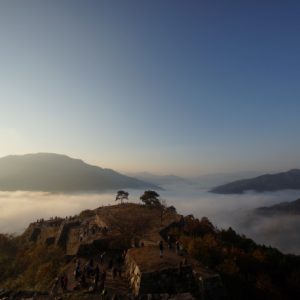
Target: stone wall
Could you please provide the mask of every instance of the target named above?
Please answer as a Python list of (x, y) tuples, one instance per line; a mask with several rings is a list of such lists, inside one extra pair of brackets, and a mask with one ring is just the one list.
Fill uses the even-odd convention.
[(196, 294), (198, 294), (198, 298), (201, 299), (221, 300), (226, 299), (226, 295), (224, 287), (221, 279), (219, 275), (217, 274), (206, 275), (205, 277), (200, 273), (195, 270), (194, 269), (193, 273), (195, 280), (196, 288), (197, 286)]
[(72, 228), (80, 225), (80, 223), (79, 221), (75, 221), (73, 222), (65, 222), (61, 224), (55, 240), (55, 245), (62, 246), (60, 247), (66, 248), (66, 244), (67, 244), (69, 230)]
[(182, 266), (181, 268), (177, 267), (160, 269), (160, 270), (148, 272), (141, 272), (139, 267), (131, 256), (127, 254), (125, 262), (127, 273), (130, 281), (130, 285), (134, 294), (138, 296), (155, 293), (161, 294), (188, 293), (194, 291), (196, 287), (191, 266)]
[(29, 241), (31, 241), (36, 242), (39, 237), (41, 233), (41, 228), (37, 227), (32, 227), (31, 230), (29, 237)]

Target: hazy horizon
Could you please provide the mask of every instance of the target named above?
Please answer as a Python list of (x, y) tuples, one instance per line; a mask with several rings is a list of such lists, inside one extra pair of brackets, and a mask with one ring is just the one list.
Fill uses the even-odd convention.
[(201, 169), (197, 172), (194, 173), (180, 172), (180, 169), (176, 174), (176, 170), (168, 172), (168, 170), (153, 171), (153, 172), (147, 169), (127, 170), (123, 170), (117, 167), (113, 168), (109, 166), (104, 166), (95, 162), (90, 161), (81, 157), (74, 157), (66, 153), (57, 153), (45, 151), (37, 151), (39, 152), (25, 153), (14, 153), (6, 154), (0, 157), (0, 159), (11, 156), (22, 156), (38, 154), (55, 154), (69, 157), (75, 159), (81, 160), (87, 164), (98, 167), (103, 168), (112, 169), (123, 174), (130, 176), (140, 175), (145, 174), (157, 176), (171, 176), (175, 175), (184, 178), (194, 178), (199, 176), (224, 175), (236, 175), (241, 178), (245, 175), (249, 176), (249, 177), (253, 176), (257, 176), (269, 173), (278, 173), (287, 171), (293, 169), (300, 169), (296, 165), (292, 167), (288, 168), (280, 169), (271, 168), (250, 170), (248, 169), (232, 171), (234, 170), (228, 170), (228, 171), (221, 169), (214, 172), (201, 173)]

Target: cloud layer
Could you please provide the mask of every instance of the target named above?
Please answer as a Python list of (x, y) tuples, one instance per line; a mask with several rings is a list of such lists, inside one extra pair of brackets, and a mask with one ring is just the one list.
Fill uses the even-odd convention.
[[(202, 190), (180, 187), (180, 189), (170, 185), (166, 190), (161, 192), (161, 198), (166, 200), (169, 205), (175, 205), (179, 213), (186, 214), (193, 214), (197, 217), (207, 216), (214, 224), (220, 228), (226, 228), (230, 226), (240, 233), (245, 234), (259, 243), (276, 247), (285, 252), (296, 253), (300, 254), (300, 237), (298, 233), (298, 228), (300, 228), (300, 216), (262, 217), (253, 214), (253, 209), (262, 206), (272, 205), (281, 202), (295, 200), (299, 198), (300, 192), (294, 191), (287, 191), (271, 193), (264, 193), (260, 194), (250, 193), (243, 195), (220, 195), (212, 194)], [(52, 216), (59, 216), (63, 217), (76, 214), (85, 209), (90, 209), (109, 204), (115, 204), (115, 193), (97, 194), (55, 194), (40, 192), (30, 192), (20, 191), (18, 192), (0, 192), (0, 232), (11, 233), (20, 233), (32, 222), (39, 218), (49, 218)], [(130, 191), (130, 201), (137, 202), (143, 191)]]

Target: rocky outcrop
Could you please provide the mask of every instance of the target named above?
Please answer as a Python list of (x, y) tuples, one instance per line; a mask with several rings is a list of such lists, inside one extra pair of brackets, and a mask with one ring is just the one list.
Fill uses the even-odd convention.
[(31, 241), (36, 242), (41, 233), (41, 228), (37, 227), (33, 227), (29, 237), (29, 241)]
[(61, 247), (65, 248), (67, 243), (69, 230), (74, 227), (76, 227), (80, 225), (80, 223), (79, 221), (76, 221), (72, 222), (63, 222), (60, 227), (57, 235), (55, 241), (55, 245), (61, 246)]

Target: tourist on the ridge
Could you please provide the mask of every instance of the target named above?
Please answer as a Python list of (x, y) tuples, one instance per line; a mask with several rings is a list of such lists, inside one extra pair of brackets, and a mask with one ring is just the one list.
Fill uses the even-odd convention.
[(93, 235), (97, 232), (96, 231), (95, 227), (92, 227), (91, 230), (92, 235)]
[(94, 261), (92, 257), (89, 261), (89, 265), (92, 269), (94, 265)]
[(127, 250), (125, 249), (122, 254), (122, 258), (124, 262), (127, 252)]
[(90, 259), (89, 262), (87, 262), (85, 266), (84, 271), (88, 277), (93, 276), (94, 271), (93, 266), (94, 264), (93, 259)]
[(105, 286), (106, 276), (106, 272), (104, 269), (101, 275), (100, 290), (103, 290)]
[(65, 273), (64, 278), (64, 291), (67, 291), (68, 289), (68, 277)]
[(100, 272), (100, 269), (98, 264), (97, 264), (94, 270), (94, 275), (98, 274), (99, 276)]
[(106, 300), (107, 298), (107, 290), (105, 287), (102, 289), (101, 296), (101, 300)]
[(85, 287), (86, 285), (86, 280), (85, 275), (83, 272), (80, 277), (80, 285), (81, 287)]
[(183, 265), (187, 265), (188, 264), (187, 257), (185, 257), (183, 261)]
[(122, 264), (123, 260), (121, 255), (118, 255), (116, 260), (118, 268), (120, 268)]
[(118, 274), (121, 279), (122, 277), (122, 271), (121, 266), (118, 270)]
[(162, 239), (159, 243), (160, 257), (161, 259), (163, 257), (164, 245), (163, 247), (163, 243)]
[(167, 238), (168, 242), (168, 248), (171, 249), (172, 249), (172, 238), (169, 234)]
[(80, 269), (80, 265), (81, 264), (77, 265), (75, 270), (74, 273), (75, 280), (78, 280), (79, 276), (80, 278), (81, 273)]
[(108, 268), (111, 270), (113, 267), (113, 259), (110, 259), (109, 261)]
[(183, 244), (180, 243), (179, 246), (179, 255), (182, 256), (183, 256), (184, 251)]
[(96, 291), (98, 284), (100, 276), (100, 270), (98, 266), (98, 263), (95, 268), (94, 275), (94, 285)]
[(179, 254), (180, 248), (180, 244), (178, 240), (176, 242), (176, 253)]
[(104, 269), (101, 275), (101, 279), (105, 285), (106, 277), (106, 272)]
[(65, 285), (65, 274), (62, 274), (60, 277), (60, 285), (63, 292), (64, 292), (66, 288)]
[(117, 275), (117, 271), (116, 267), (113, 267), (112, 270), (112, 276), (114, 280)]
[(78, 267), (80, 267), (81, 263), (80, 259), (76, 259), (75, 262), (76, 263), (76, 267), (80, 266)]
[(59, 287), (59, 279), (60, 278), (56, 277), (53, 284), (51, 288), (50, 294), (53, 298), (54, 297), (57, 295)]
[(179, 277), (183, 276), (182, 275), (183, 262), (181, 260), (179, 264), (178, 273)]
[(104, 261), (104, 257), (106, 253), (107, 252), (104, 252), (100, 254), (100, 264), (102, 265)]
[(111, 300), (118, 300), (118, 298), (117, 294), (113, 294), (111, 298)]

